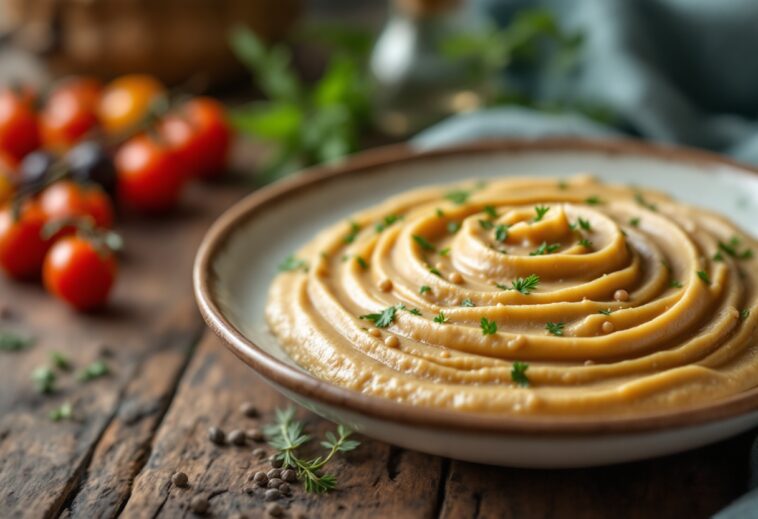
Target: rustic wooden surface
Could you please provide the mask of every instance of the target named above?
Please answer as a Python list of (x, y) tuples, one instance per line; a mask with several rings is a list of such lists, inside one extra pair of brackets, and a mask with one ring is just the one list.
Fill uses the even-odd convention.
[[(37, 339), (34, 346), (20, 353), (0, 352), (0, 517), (189, 517), (190, 498), (198, 494), (210, 497), (210, 517), (265, 516), (262, 490), (249, 492), (249, 474), (267, 463), (251, 455), (255, 445), (218, 447), (207, 440), (207, 426), (250, 429), (272, 419), (273, 410), (287, 403), (236, 358), (203, 326), (192, 299), (190, 273), (194, 251), (209, 223), (244, 192), (237, 186), (195, 187), (178, 214), (147, 224), (132, 219), (121, 225), (128, 249), (111, 309), (98, 315), (78, 317), (45, 295), (40, 287), (0, 281), (0, 307), (7, 308), (0, 327), (29, 333)], [(553, 517), (707, 517), (743, 492), (747, 481), (748, 434), (726, 442), (678, 456), (605, 468), (553, 471), (496, 468), (452, 461), (396, 448), (364, 438), (362, 447), (333, 463), (340, 489), (327, 496), (306, 495), (297, 485), (292, 497), (281, 501), (288, 517), (496, 518)], [(76, 382), (74, 374), (59, 376), (59, 391), (47, 397), (36, 393), (29, 376), (34, 367), (49, 363), (50, 351), (64, 352), (80, 367), (103, 355), (114, 372), (110, 376), (84, 384)], [(52, 423), (46, 414), (66, 400), (74, 404), (76, 420)], [(262, 413), (259, 419), (245, 418), (237, 409), (243, 401), (253, 401)], [(190, 488), (176, 488), (170, 482), (171, 473), (179, 469), (189, 474)], [(300, 415), (316, 433), (331, 425), (301, 410)]]

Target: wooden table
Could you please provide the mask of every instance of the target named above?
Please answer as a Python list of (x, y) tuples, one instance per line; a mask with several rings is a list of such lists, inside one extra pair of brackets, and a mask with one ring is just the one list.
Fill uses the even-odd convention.
[[(273, 410), (287, 402), (240, 362), (205, 328), (195, 308), (189, 276), (195, 250), (210, 222), (246, 190), (232, 186), (194, 186), (180, 211), (170, 217), (146, 222), (132, 219), (119, 224), (128, 245), (112, 306), (100, 315), (77, 316), (46, 295), (40, 287), (0, 281), (1, 328), (19, 330), (34, 336), (37, 343), (23, 352), (0, 352), (0, 517), (173, 517), (189, 515), (189, 502), (196, 493), (210, 497), (210, 517), (228, 517), (241, 512), (248, 517), (266, 516), (262, 493), (247, 494), (249, 473), (267, 465), (252, 455), (252, 447), (218, 447), (207, 439), (208, 426), (218, 425), (225, 429), (251, 428), (272, 419)], [(288, 517), (410, 517), (518, 517), (706, 517), (745, 491), (749, 437), (743, 436), (714, 446), (657, 460), (596, 469), (551, 471), (498, 468), (448, 460), (405, 450), (364, 438), (362, 447), (333, 463), (340, 489), (327, 496), (306, 495), (298, 485), (291, 498), (281, 501)], [(74, 375), (59, 375), (59, 390), (51, 396), (38, 395), (29, 376), (35, 367), (48, 364), (50, 351), (64, 352), (79, 368), (102, 356), (113, 370), (109, 376), (86, 383), (77, 382)], [(47, 412), (67, 401), (74, 404), (75, 420), (51, 423)], [(190, 488), (181, 490), (170, 483), (171, 474), (179, 469), (189, 474)], [(261, 409), (260, 420), (243, 417), (237, 407), (248, 400)], [(313, 415), (300, 413), (315, 433), (331, 426)]]

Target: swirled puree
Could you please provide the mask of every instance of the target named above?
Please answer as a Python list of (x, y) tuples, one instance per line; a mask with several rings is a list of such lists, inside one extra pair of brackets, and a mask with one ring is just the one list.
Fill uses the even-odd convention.
[(756, 241), (720, 215), (675, 202), (665, 194), (624, 186), (603, 184), (585, 175), (565, 180), (521, 178), (419, 189), (397, 196), (331, 226), (286, 261), (270, 289), (266, 319), (288, 354), (307, 371), (338, 386), (418, 406), (480, 412), (549, 415), (621, 414), (663, 411), (722, 399), (758, 386), (758, 261), (752, 257)]

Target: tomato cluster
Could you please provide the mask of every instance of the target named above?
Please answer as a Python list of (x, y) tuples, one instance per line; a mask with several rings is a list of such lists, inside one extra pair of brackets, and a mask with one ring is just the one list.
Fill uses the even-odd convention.
[(152, 214), (167, 211), (176, 205), (187, 182), (193, 179), (211, 179), (225, 172), (232, 133), (221, 104), (208, 97), (190, 98), (179, 103), (172, 103), (165, 87), (154, 77), (136, 74), (120, 77), (105, 86), (94, 78), (76, 77), (59, 82), (43, 97), (28, 89), (0, 88), (0, 269), (13, 278), (24, 279), (41, 278), (49, 292), (81, 310), (90, 310), (104, 304), (116, 276), (117, 258), (111, 240), (117, 205)]

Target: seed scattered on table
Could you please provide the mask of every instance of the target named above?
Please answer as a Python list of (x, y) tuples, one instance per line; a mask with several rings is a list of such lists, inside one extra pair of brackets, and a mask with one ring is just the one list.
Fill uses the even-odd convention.
[(261, 442), (265, 440), (265, 437), (262, 431), (258, 429), (251, 429), (247, 430), (245, 434), (250, 441)]
[(276, 457), (276, 455), (273, 455), (269, 457), (269, 461), (272, 467), (275, 468), (281, 468), (283, 464), (282, 460)]
[(274, 488), (272, 488), (265, 491), (264, 498), (267, 501), (272, 501), (280, 499), (282, 497), (281, 493), (278, 489)]
[(268, 482), (269, 479), (267, 475), (262, 471), (256, 471), (252, 477), (252, 479), (257, 485), (262, 486), (266, 486)]
[(242, 430), (236, 429), (229, 433), (228, 438), (230, 443), (237, 446), (241, 446), (245, 445), (246, 437), (245, 433)]
[(173, 474), (171, 480), (174, 485), (178, 487), (186, 487), (188, 484), (188, 477), (186, 473), (180, 471)]
[(297, 478), (295, 470), (291, 469), (285, 469), (281, 474), (281, 478), (285, 481), (291, 483), (297, 482)]
[(267, 486), (269, 488), (279, 488), (283, 482), (280, 478), (276, 477), (269, 479)]
[(205, 514), (209, 508), (209, 503), (206, 497), (198, 495), (192, 498), (190, 505), (192, 512), (199, 515)]
[(255, 418), (259, 416), (259, 412), (253, 403), (248, 401), (241, 404), (239, 408), (241, 413), (245, 416), (249, 418)]
[(284, 514), (284, 510), (279, 504), (275, 503), (271, 503), (266, 507), (266, 511), (269, 516), (276, 517), (280, 517)]
[(263, 447), (259, 447), (254, 449), (253, 448), (252, 455), (258, 459), (262, 459), (267, 456), (266, 455), (266, 451)]
[(215, 444), (219, 445), (223, 445), (226, 441), (226, 436), (224, 432), (219, 428), (215, 426), (211, 426), (208, 430), (208, 436), (209, 440)]
[(282, 474), (282, 469), (278, 468), (274, 468), (270, 470), (269, 470), (266, 474), (268, 478), (280, 478)]
[(291, 488), (288, 482), (283, 482), (279, 485), (278, 489), (283, 495), (287, 496), (291, 494)]

